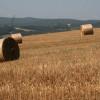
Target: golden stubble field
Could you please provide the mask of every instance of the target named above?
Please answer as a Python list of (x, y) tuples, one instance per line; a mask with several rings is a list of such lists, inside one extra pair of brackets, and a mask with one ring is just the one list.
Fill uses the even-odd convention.
[(23, 38), (23, 43), (24, 44), (20, 45), (21, 51), (21, 56), (19, 60), (6, 62), (1, 62), (0, 65), (0, 100), (100, 100), (100, 29), (98, 28), (94, 30), (96, 31), (94, 36), (83, 36), (81, 39), (80, 32), (80, 31), (63, 32), (55, 33), (50, 33), (41, 35), (29, 36)]

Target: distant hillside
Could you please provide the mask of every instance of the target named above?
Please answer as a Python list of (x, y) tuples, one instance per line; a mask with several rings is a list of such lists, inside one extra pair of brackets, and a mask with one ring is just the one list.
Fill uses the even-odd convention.
[[(23, 18), (14, 18), (0, 17), (0, 35), (4, 35), (8, 33), (9, 35), (9, 32), (21, 32), (25, 35), (29, 35), (29, 33), (32, 34), (30, 33), (35, 34), (37, 34), (49, 32), (64, 31), (70, 30), (79, 29), (80, 25), (83, 24), (87, 23), (91, 23), (96, 27), (100, 27), (100, 20), (88, 20), (82, 21), (84, 20), (67, 19), (45, 19), (33, 18), (29, 17)], [(32, 31), (24, 31), (26, 30), (30, 30)], [(23, 30), (24, 28), (25, 30)]]
[[(80, 20), (68, 19), (43, 19), (35, 18), (28, 17), (24, 18), (14, 18), (14, 25), (19, 26), (27, 26), (31, 25), (42, 26), (50, 26), (59, 24), (64, 25), (68, 24), (69, 23), (73, 23), (82, 22)], [(11, 25), (12, 19), (12, 18), (1, 17), (0, 20), (0, 26), (9, 25)]]

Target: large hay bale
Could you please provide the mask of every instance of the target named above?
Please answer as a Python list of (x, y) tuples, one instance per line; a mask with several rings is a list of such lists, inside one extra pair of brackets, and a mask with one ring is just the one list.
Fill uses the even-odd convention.
[(18, 44), (13, 38), (9, 37), (2, 39), (0, 39), (0, 60), (8, 61), (9, 60), (15, 60), (19, 58), (20, 54), (20, 52)]
[(22, 37), (21, 33), (14, 33), (16, 34), (11, 34), (10, 37), (11, 37), (18, 43), (22, 43)]
[(82, 25), (80, 26), (81, 34), (82, 35), (93, 35), (94, 34), (93, 25), (91, 24), (84, 24), (86, 25)]

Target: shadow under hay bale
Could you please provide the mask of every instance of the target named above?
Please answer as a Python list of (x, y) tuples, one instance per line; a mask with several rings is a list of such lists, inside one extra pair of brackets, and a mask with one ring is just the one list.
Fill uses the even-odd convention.
[(15, 34), (11, 34), (10, 37), (14, 39), (17, 43), (22, 43), (22, 37), (21, 33), (17, 33)]
[(13, 38), (9, 37), (7, 38), (1, 39), (0, 42), (0, 61), (4, 61), (15, 60), (19, 58), (20, 54), (20, 50), (18, 44)]
[(81, 32), (81, 36), (84, 35), (93, 35), (94, 34), (93, 25), (91, 24), (84, 24), (86, 25), (81, 25), (80, 28)]

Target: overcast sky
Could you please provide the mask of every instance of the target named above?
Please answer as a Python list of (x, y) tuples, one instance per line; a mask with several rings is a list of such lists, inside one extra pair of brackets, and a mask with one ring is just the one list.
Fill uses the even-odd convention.
[(66, 18), (83, 19), (100, 19), (100, 0), (0, 0), (0, 17), (10, 17), (14, 16), (19, 17), (27, 17), (44, 18)]

